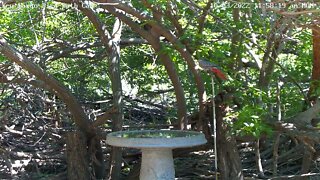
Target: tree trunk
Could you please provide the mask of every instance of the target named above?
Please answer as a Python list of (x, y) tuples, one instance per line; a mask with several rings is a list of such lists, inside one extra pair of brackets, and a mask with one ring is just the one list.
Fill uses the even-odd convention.
[(234, 23), (235, 21), (236, 27), (232, 29), (231, 47), (230, 52), (231, 53), (230, 56), (231, 61), (229, 63), (228, 67), (231, 69), (235, 70), (239, 70), (242, 68), (241, 55), (242, 50), (238, 50), (241, 48), (241, 38), (240, 33), (238, 27), (237, 29), (240, 19), (240, 12), (239, 8), (233, 8), (232, 11), (233, 19)]
[(266, 49), (266, 50), (263, 57), (262, 66), (260, 70), (258, 86), (261, 90), (266, 91), (267, 91), (270, 83), (277, 57), (278, 57), (279, 52), (281, 52), (283, 45), (283, 35), (287, 33), (288, 29), (288, 25), (286, 24), (288, 20), (288, 19), (281, 18), (276, 21), (274, 26), (272, 30), (270, 31), (267, 42)]
[(318, 26), (314, 26), (312, 30), (313, 48), (313, 66), (311, 80), (310, 88), (308, 94), (309, 101), (314, 103), (317, 97), (319, 97), (319, 94), (315, 94), (320, 85), (320, 27)]
[[(304, 152), (302, 160), (301, 173), (301, 174), (305, 174), (309, 172), (312, 165), (313, 157), (314, 157), (314, 153), (310, 148), (305, 145), (304, 148), (305, 149)], [(305, 139), (305, 140), (308, 144), (314, 148), (314, 142), (312, 142), (312, 140)], [(306, 178), (300, 178), (303, 180), (307, 180), (308, 178), (304, 177)]]
[[(112, 131), (122, 131), (123, 119), (124, 119), (123, 114), (122, 86), (121, 82), (120, 65), (120, 40), (122, 29), (122, 22), (117, 18), (113, 28), (113, 39), (108, 43), (112, 43), (111, 48), (109, 63), (109, 67), (108, 69), (110, 78), (112, 83), (113, 101), (113, 105), (116, 111), (113, 115), (112, 127)], [(108, 178), (115, 179), (120, 179), (121, 172), (122, 154), (122, 148), (116, 147), (112, 147), (110, 163), (110, 177)]]
[(68, 180), (86, 180), (90, 179), (89, 161), (87, 147), (87, 140), (85, 136), (80, 132), (68, 132), (66, 135), (66, 146), (67, 166), (67, 172)]
[[(318, 26), (313, 26), (312, 30), (313, 50), (313, 66), (311, 80), (308, 96), (310, 102), (316, 105), (312, 106), (315, 107), (317, 104), (315, 104), (319, 94), (316, 94), (317, 90), (320, 86), (320, 27)], [(306, 145), (304, 153), (301, 170), (301, 174), (308, 173), (310, 169), (312, 162), (314, 154)], [(314, 144), (313, 142), (308, 142), (313, 148)], [(306, 178), (300, 178), (303, 179), (308, 179)]]
[[(112, 36), (106, 28), (106, 27), (95, 13), (89, 8), (85, 8), (85, 6), (82, 6), (81, 2), (78, 2), (78, 6), (81, 11), (87, 16), (92, 23), (99, 35), (101, 40), (104, 45), (109, 56), (108, 64), (109, 66), (108, 70), (112, 85), (113, 99), (113, 104), (115, 111), (112, 116), (113, 121), (112, 124), (112, 131), (118, 131), (122, 130), (123, 120), (123, 109), (122, 92), (122, 88), (120, 70), (120, 41), (122, 30), (122, 22), (117, 18), (114, 24)], [(120, 179), (122, 151), (121, 148), (112, 147), (110, 161), (110, 170), (109, 174), (110, 174), (109, 178), (114, 179)], [(99, 172), (103, 172), (103, 166), (99, 166)], [(104, 178), (102, 173), (100, 178)], [(99, 157), (103, 157), (100, 154)]]
[(179, 125), (179, 129), (186, 129), (188, 124), (187, 119), (187, 111), (186, 102), (184, 94), (184, 89), (183, 91), (182, 85), (177, 72), (173, 63), (168, 55), (162, 51), (161, 45), (159, 40), (159, 42), (152, 44), (152, 46), (159, 55), (160, 59), (165, 67), (169, 77), (173, 85), (176, 97), (177, 103), (178, 119)]
[(237, 147), (235, 138), (228, 132), (229, 130), (228, 125), (224, 124), (223, 119), (225, 112), (225, 108), (223, 104), (223, 102), (219, 101), (216, 100), (216, 107), (217, 129), (217, 140), (218, 162), (218, 169), (220, 173), (220, 178), (223, 180), (240, 180), (244, 179), (244, 175), (243, 175), (241, 162), (239, 154)]

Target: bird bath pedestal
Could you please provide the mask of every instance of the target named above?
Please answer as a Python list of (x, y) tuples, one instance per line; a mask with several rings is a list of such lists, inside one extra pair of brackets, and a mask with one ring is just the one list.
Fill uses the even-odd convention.
[(140, 180), (173, 180), (175, 176), (174, 166), (172, 153), (172, 149), (179, 148), (197, 146), (206, 143), (206, 139), (202, 133), (190, 131), (168, 130), (141, 130), (137, 131), (122, 131), (110, 133), (107, 136), (107, 144), (112, 146), (134, 148), (141, 149), (142, 153), (142, 160), (140, 174)]

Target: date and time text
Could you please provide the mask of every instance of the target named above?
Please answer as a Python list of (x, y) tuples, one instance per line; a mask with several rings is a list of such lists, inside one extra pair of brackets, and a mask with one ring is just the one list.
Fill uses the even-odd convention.
[(274, 2), (258, 3), (254, 3), (236, 2), (217, 2), (213, 5), (218, 8), (230, 8), (249, 9), (253, 8), (266, 9), (273, 8), (280, 9), (284, 9), (289, 7), (292, 8), (298, 8), (311, 9), (318, 8), (320, 7), (320, 3), (301, 2), (292, 3), (278, 2)]

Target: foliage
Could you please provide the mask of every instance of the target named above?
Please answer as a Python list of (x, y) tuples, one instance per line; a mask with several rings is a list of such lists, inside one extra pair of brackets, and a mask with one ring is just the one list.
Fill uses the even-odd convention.
[(265, 133), (269, 135), (272, 133), (272, 128), (262, 120), (266, 117), (267, 113), (265, 110), (258, 106), (251, 105), (247, 105), (242, 108), (238, 113), (238, 118), (233, 125), (233, 127), (236, 131), (238, 133), (241, 135), (251, 135), (255, 137), (256, 138), (260, 138), (261, 134)]

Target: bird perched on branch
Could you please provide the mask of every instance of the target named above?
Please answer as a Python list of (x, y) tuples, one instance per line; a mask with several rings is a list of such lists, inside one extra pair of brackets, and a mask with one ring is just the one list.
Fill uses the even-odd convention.
[(213, 63), (205, 60), (203, 59), (199, 59), (198, 62), (199, 66), (202, 70), (207, 72), (212, 73), (217, 77), (222, 80), (227, 80), (227, 77), (216, 64)]

